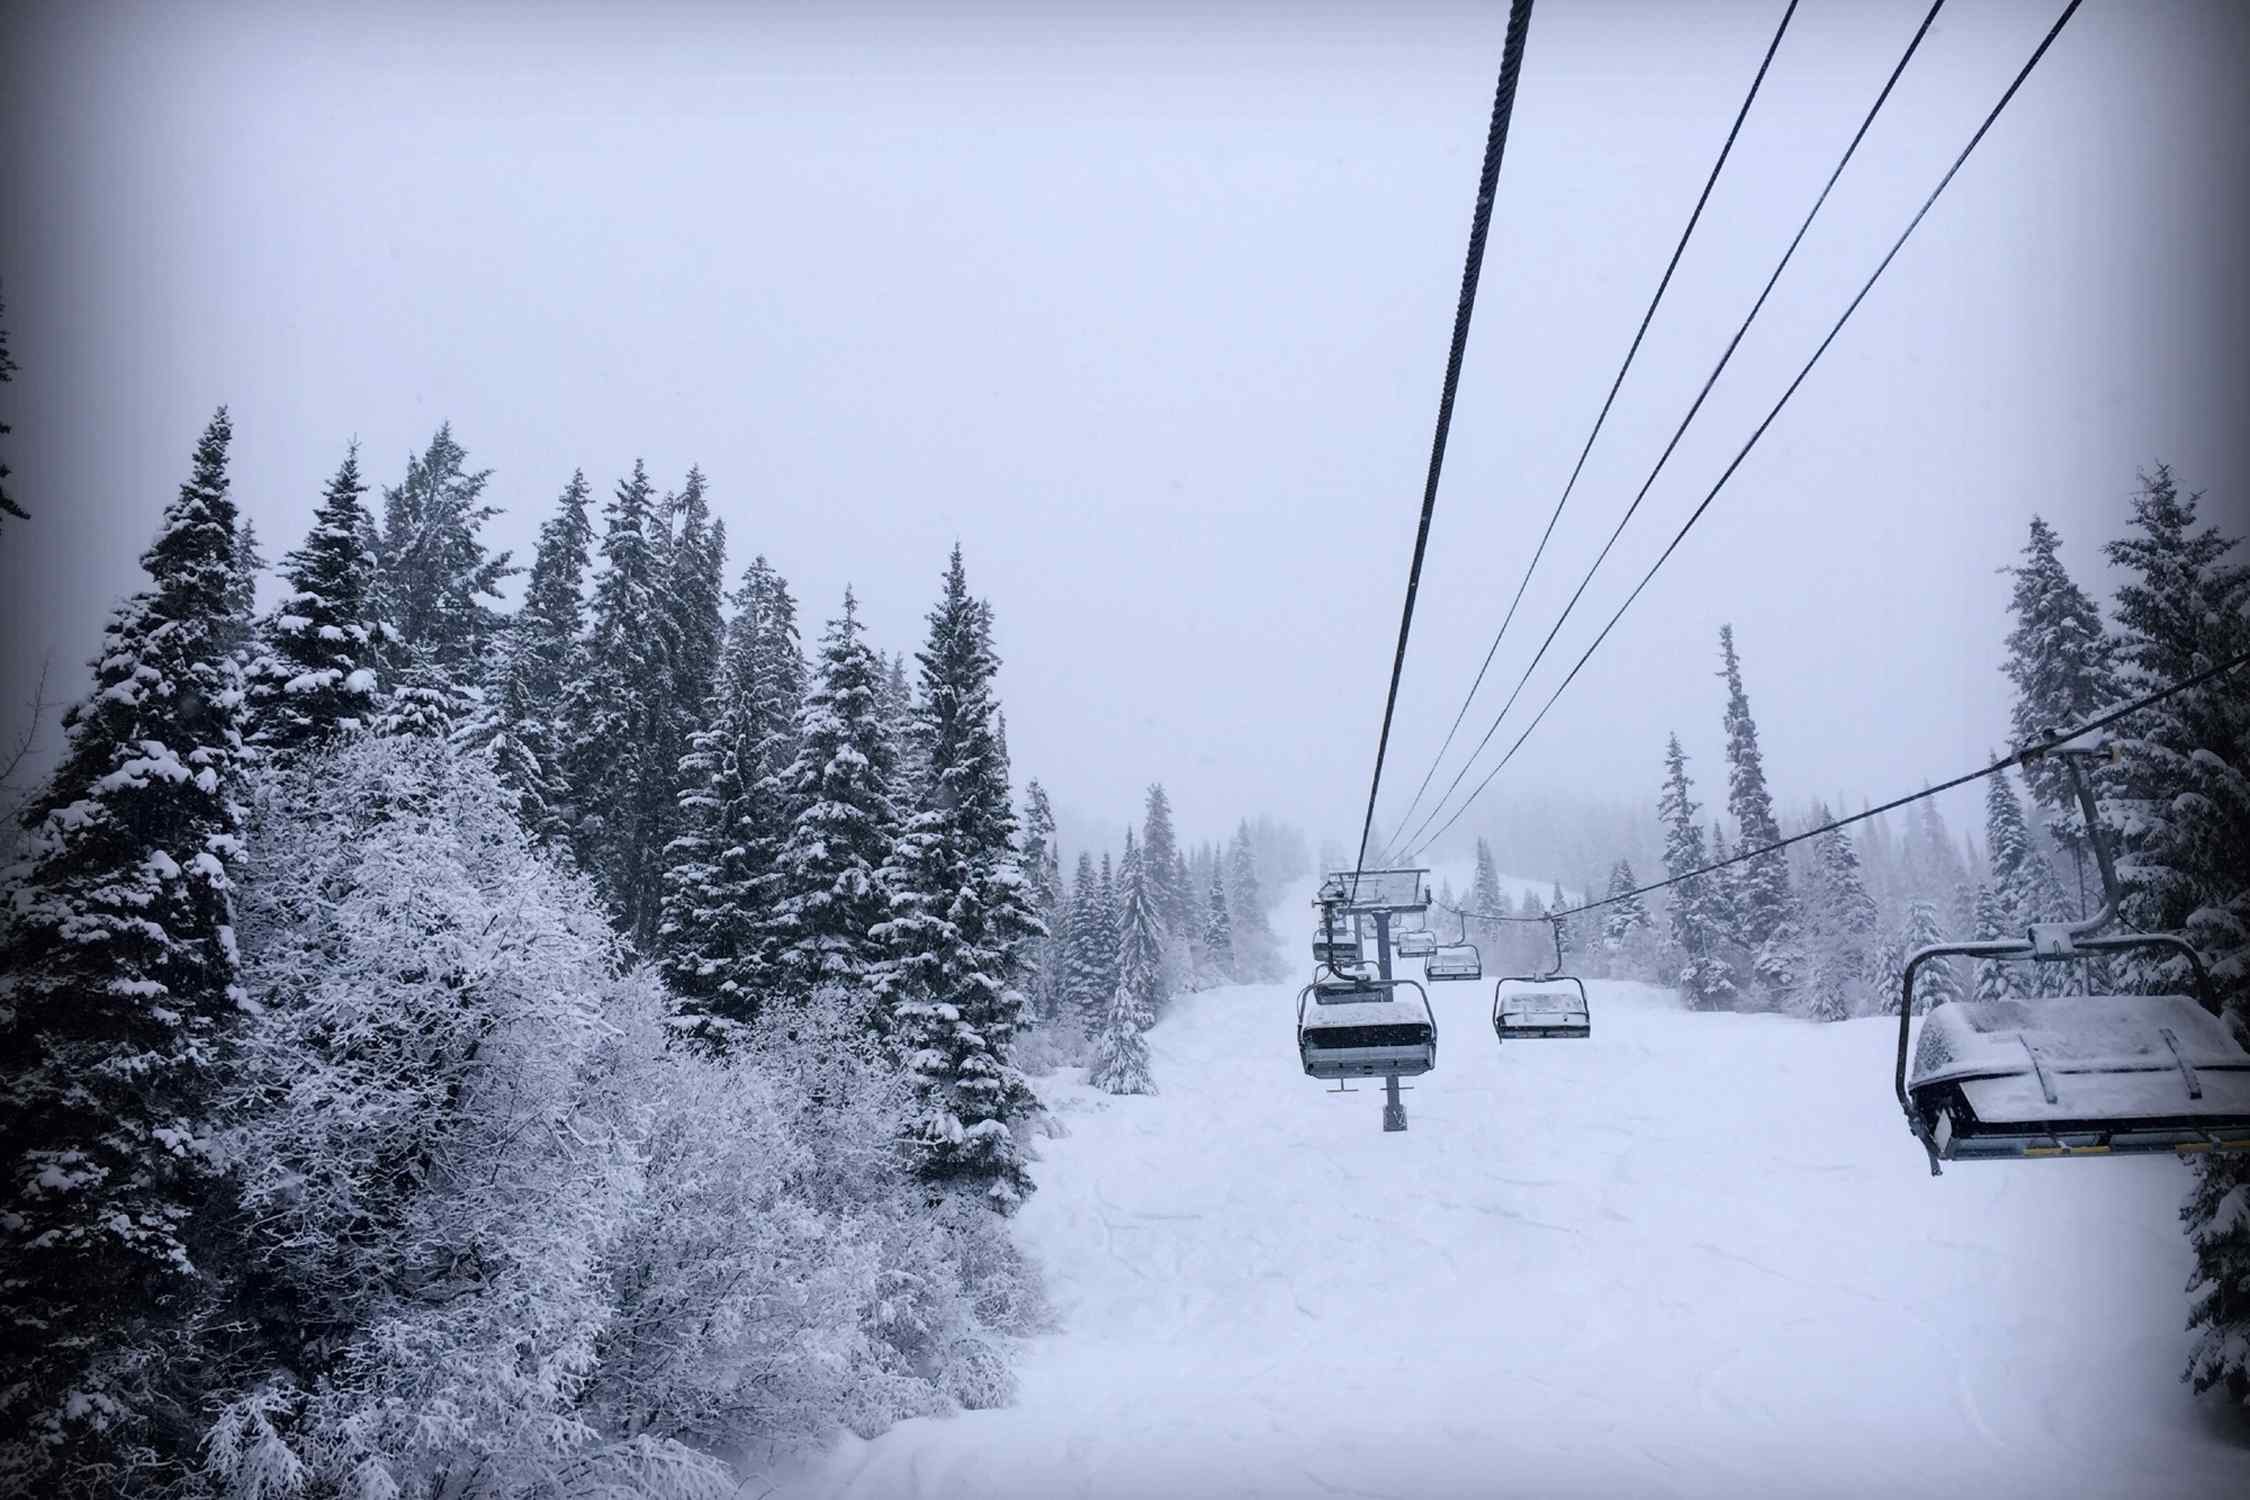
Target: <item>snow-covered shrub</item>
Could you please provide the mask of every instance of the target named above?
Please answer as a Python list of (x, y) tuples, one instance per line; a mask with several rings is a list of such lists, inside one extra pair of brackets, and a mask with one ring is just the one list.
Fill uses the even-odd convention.
[(534, 853), (483, 763), (459, 759), (438, 739), (359, 739), (277, 773), (265, 788), (251, 841), (240, 920), (247, 988), (260, 1013), (245, 1034), (231, 1140), (253, 1265), (251, 1313), (272, 1338), (275, 1375), (224, 1412), (209, 1442), (211, 1471), (235, 1494), (561, 1494), (625, 1473), (718, 1481), (719, 1468), (603, 1430), (582, 1404), (613, 1309), (604, 1256), (633, 1215), (643, 1188), (632, 1117), (613, 1106), (628, 1059), (613, 1011), (656, 1005), (614, 974), (612, 936), (585, 884)]
[(996, 1215), (938, 1199), (911, 1175), (908, 1079), (849, 1028), (865, 997), (826, 995), (749, 1027), (723, 1058), (672, 1035), (669, 999), (650, 969), (620, 974), (612, 932), (589, 885), (538, 850), (512, 814), (488, 760), (418, 736), (357, 739), (268, 774), (251, 834), (240, 919), (246, 985), (256, 1009), (229, 1104), (250, 1276), (243, 1313), (267, 1349), (266, 1373), (233, 1395), (206, 1439), (207, 1485), (228, 1497), (683, 1495), (733, 1493), (727, 1459), (825, 1440), (840, 1425), (870, 1436), (901, 1418), (1005, 1401), (1012, 1385), (996, 1336), (1039, 1326), (1045, 1304)]

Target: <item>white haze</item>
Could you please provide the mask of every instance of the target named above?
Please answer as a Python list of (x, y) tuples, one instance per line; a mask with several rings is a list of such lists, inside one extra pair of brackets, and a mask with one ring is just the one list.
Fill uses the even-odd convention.
[[(796, 586), (813, 630), (852, 583), (885, 647), (913, 647), (953, 540), (997, 612), (1012, 752), (1083, 827), (1120, 826), (1160, 777), (1192, 842), (1264, 809), (1340, 837), (1358, 830), (1506, 7), (657, 7), (43, 7), (0, 22), (7, 159), (0, 257), (19, 381), (5, 390), (11, 489), (35, 514), (0, 540), (9, 711), (47, 653), (69, 690), (213, 406), (233, 408), (236, 493), (274, 557), (295, 543), (349, 438), (381, 482), (448, 417), (507, 510), (494, 539), (519, 555), (575, 465), (604, 493), (639, 455), (667, 483), (702, 465), (740, 563), (762, 550)], [(2232, 5), (2092, 2), (2075, 21), (1770, 435), (1491, 794), (1648, 800), (1667, 729), (1682, 732), (1707, 802), (1723, 802), (1715, 630), (1735, 624), (1778, 796), (1857, 803), (1965, 769), (2005, 738), (2003, 578), (2034, 510), (2060, 526), (2073, 573), (2106, 598), (2097, 544), (2120, 527), (2136, 468), (2165, 458), (2224, 515), (2241, 516), (2244, 300), (2238, 262), (2245, 25)], [(1400, 705), (1386, 819), (1420, 776), (1499, 617), (1782, 6), (1779, 1), (1690, 7), (1552, 3), (1536, 13)], [(1898, 2), (1804, 5), (1468, 728), (1480, 731), (1637, 484), (1926, 7)], [(1724, 465), (2052, 20), (2049, 0), (1950, 5), (1728, 375), (1494, 747), (1505, 746)]]

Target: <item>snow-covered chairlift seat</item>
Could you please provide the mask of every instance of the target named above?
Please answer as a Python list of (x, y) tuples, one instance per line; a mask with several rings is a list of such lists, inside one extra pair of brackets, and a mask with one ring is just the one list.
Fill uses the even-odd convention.
[(1399, 956), (1413, 958), (1426, 958), (1433, 953), (1437, 945), (1434, 933), (1426, 929), (1412, 929), (1398, 935), (1396, 947)]
[(1425, 960), (1424, 973), (1426, 979), (1436, 982), (1482, 981), (1481, 952), (1471, 943), (1437, 945)]
[[(1339, 979), (1321, 980), (1299, 992), (1298, 1037), (1301, 1061), (1306, 1075), (1323, 1079), (1418, 1076), (1434, 1069), (1437, 1028), (1425, 991), (1411, 980)], [(1412, 999), (1400, 991), (1412, 990)]]
[(1347, 939), (1339, 936), (1334, 942), (1323, 936), (1316, 936), (1312, 945), (1312, 954), (1315, 964), (1324, 964), (1334, 967), (1343, 967), (1359, 963), (1361, 956), (1361, 946), (1356, 939)]
[(1566, 974), (1524, 978), (1503, 978), (1496, 984), (1493, 1019), (1497, 1039), (1503, 1043), (1511, 1039), (1576, 1039), (1590, 1037), (1590, 1010), (1582, 981)]
[(2223, 1023), (2188, 996), (2104, 996), (1941, 1002), (1924, 1018), (1905, 1088), (1918, 1123), (1939, 1159), (1967, 1159), (2250, 1150), (2250, 1055)]

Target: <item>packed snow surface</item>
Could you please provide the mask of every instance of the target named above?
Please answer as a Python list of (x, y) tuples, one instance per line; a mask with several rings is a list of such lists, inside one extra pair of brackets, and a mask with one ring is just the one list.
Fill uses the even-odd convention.
[(1045, 1143), (1019, 1236), (1048, 1276), (1061, 1328), (1019, 1346), (1020, 1399), (1008, 1409), (904, 1423), (869, 1443), (847, 1438), (775, 1491), (785, 1497), (1059, 1497), (1844, 1496), (1967, 1494), (1981, 1500), (2250, 1495), (2250, 1423), (2181, 1385), (2189, 1253), (2176, 1218), (2187, 1170), (2171, 1159), (1957, 1164), (1933, 1180), (1890, 1095), (1896, 1023), (1683, 1013), (1668, 990), (1591, 981), (1592, 1039), (1494, 1044), (1488, 983), (1430, 986), (1442, 1033), (1437, 1071), (1411, 1086), (1409, 1133), (1383, 1134), (1378, 1085), (1337, 1096), (1300, 1073), (1292, 1031), (1297, 985), (1232, 987), (1178, 998), (1150, 1037), (1158, 1096), (1109, 1098), (1062, 1074), (1040, 1085), (1070, 1133)]

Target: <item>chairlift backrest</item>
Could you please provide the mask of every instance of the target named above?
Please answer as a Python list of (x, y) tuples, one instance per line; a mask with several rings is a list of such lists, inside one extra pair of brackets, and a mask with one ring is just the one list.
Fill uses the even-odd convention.
[(1433, 982), (1462, 981), (1480, 981), (1483, 976), (1480, 951), (1471, 943), (1438, 945), (1424, 961), (1424, 976)]
[[(1946, 1160), (2056, 1157), (2169, 1152), (2250, 1151), (2250, 1049), (2228, 1028), (2199, 953), (2179, 936), (2162, 933), (2096, 936), (2115, 915), (2118, 885), (2090, 792), (2076, 763), (2080, 748), (2060, 749), (2094, 842), (2106, 898), (2098, 914), (2079, 923), (2041, 924), (2022, 940), (1939, 943), (1912, 953), (1903, 973), (1894, 1090), (1910, 1128), (1925, 1147), (1933, 1176)], [(2195, 996), (2083, 996), (1938, 1003), (1924, 1017), (1918, 1046), (1913, 1043), (1914, 980), (1924, 964), (1948, 956), (2035, 965), (2154, 950), (2184, 960), (2195, 981)]]

